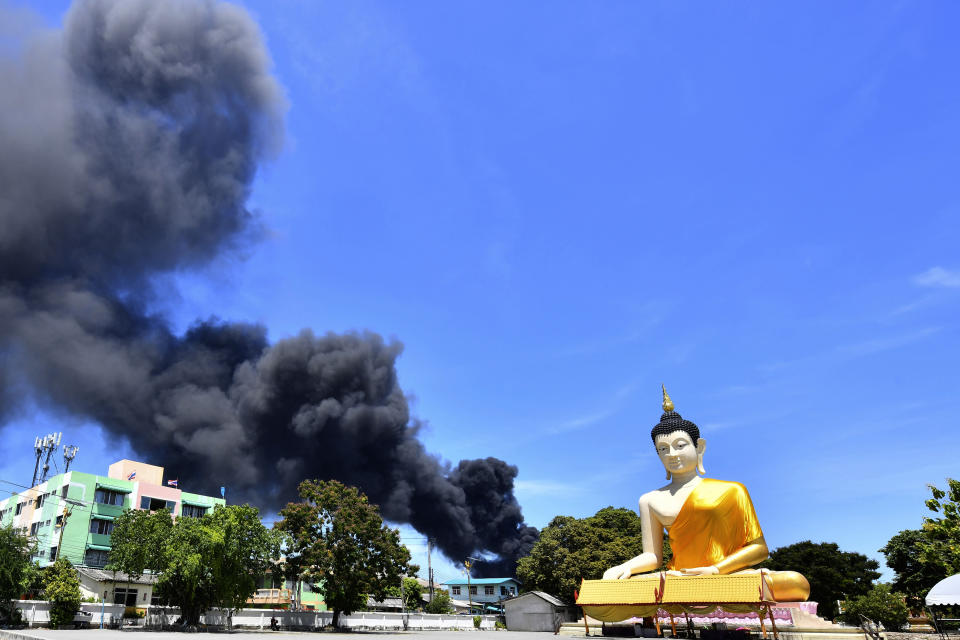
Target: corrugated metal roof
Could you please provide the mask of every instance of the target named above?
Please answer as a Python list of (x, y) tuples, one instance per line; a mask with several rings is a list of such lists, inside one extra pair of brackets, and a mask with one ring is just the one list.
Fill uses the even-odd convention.
[(119, 571), (115, 572), (111, 571), (85, 567), (76, 567), (76, 570), (83, 575), (98, 582), (129, 582), (135, 584), (154, 584), (158, 581), (158, 576), (151, 574), (144, 574), (138, 578), (129, 578), (126, 573)]
[(556, 606), (566, 606), (566, 604), (561, 601), (557, 598), (545, 592), (539, 591), (532, 591), (527, 593), (535, 594), (540, 597), (546, 601)]

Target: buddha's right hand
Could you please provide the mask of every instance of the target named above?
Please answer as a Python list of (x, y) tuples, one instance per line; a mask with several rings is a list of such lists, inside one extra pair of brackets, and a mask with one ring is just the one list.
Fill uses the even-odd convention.
[(626, 563), (611, 568), (605, 571), (603, 575), (603, 580), (611, 580), (628, 579), (631, 575), (631, 567)]

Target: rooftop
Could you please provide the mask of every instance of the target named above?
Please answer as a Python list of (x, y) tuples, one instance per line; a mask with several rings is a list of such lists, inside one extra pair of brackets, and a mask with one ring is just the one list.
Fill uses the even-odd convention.
[[(474, 585), (479, 585), (500, 584), (508, 581), (512, 581), (522, 585), (522, 582), (516, 578), (510, 577), (506, 577), (502, 578), (469, 578), (469, 584)], [(468, 583), (467, 578), (462, 578), (464, 579), (450, 580), (440, 584), (447, 585), (465, 585)]]

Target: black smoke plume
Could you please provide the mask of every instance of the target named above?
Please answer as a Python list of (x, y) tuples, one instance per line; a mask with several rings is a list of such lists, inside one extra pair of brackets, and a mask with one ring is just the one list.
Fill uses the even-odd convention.
[(55, 410), (96, 420), (113, 437), (129, 439), (141, 456), (191, 480), (190, 489), (210, 493), (227, 484), (233, 500), (247, 500), (270, 511), (295, 498), (297, 482), (305, 478), (333, 478), (361, 487), (392, 521), (408, 523), (431, 537), (452, 560), (487, 551), (503, 559), (483, 565), (481, 571), (508, 571), (536, 540), (536, 530), (526, 526), (512, 488), (517, 469), (495, 458), (461, 461), (455, 468), (424, 450), (394, 368), (403, 346), (370, 333), (316, 335), (309, 330), (270, 345), (261, 326), (212, 319), (196, 323), (184, 336), (174, 335), (165, 319), (151, 312), (152, 303), (165, 292), (164, 275), (205, 265), (217, 256), (253, 242), (262, 230), (245, 204), (258, 163), (281, 145), (285, 104), (258, 29), (243, 9), (213, 0), (82, 0), (70, 8), (63, 31), (39, 31), (0, 58), (0, 312), (0, 420), (17, 408), (13, 384), (29, 389), (33, 398)]

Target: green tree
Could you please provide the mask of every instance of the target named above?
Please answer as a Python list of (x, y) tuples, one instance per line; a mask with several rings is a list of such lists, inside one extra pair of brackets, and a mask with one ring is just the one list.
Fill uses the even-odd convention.
[(366, 496), (356, 489), (335, 481), (306, 480), (298, 486), (302, 503), (288, 505), (279, 512), (283, 519), (274, 524), (284, 535), (290, 549), (295, 549), (304, 575), (311, 581), (323, 578), (326, 605), (334, 612), (333, 623), (336, 628), (341, 613), (348, 614), (364, 608), (368, 594), (378, 600), (384, 600), (391, 585), (396, 585), (403, 574), (414, 574), (417, 568), (411, 565), (409, 551), (400, 543), (399, 532), (384, 525), (376, 506), (370, 504)]
[(44, 584), (45, 597), (51, 604), (50, 618), (51, 626), (55, 628), (71, 623), (80, 606), (82, 598), (80, 588), (80, 583), (76, 572), (70, 562), (65, 558), (60, 558), (51, 566), (47, 568)]
[(932, 572), (941, 572), (945, 576), (960, 573), (960, 481), (948, 478), (948, 486), (946, 492), (933, 485), (928, 485), (932, 496), (924, 504), (939, 517), (928, 517), (924, 519), (923, 526), (925, 538), (920, 544), (920, 561)]
[(452, 612), (451, 598), (445, 590), (439, 589), (435, 589), (433, 599), (424, 606), (424, 612), (432, 614), (446, 614)]
[(161, 563), (161, 569), (156, 588), (160, 597), (179, 607), (185, 626), (197, 626), (201, 615), (215, 603), (212, 573), (209, 562), (212, 544), (210, 531), (202, 525), (202, 518), (179, 518), (172, 529), (164, 548)]
[(818, 614), (831, 620), (838, 615), (837, 600), (850, 600), (869, 592), (873, 585), (873, 581), (881, 576), (877, 570), (879, 563), (860, 553), (841, 551), (836, 543), (814, 543), (810, 541), (804, 541), (772, 550), (769, 559), (761, 565), (772, 570), (791, 570), (801, 572), (810, 583), (811, 590), (809, 599), (818, 603)]
[(19, 612), (12, 601), (18, 598), (26, 591), (31, 573), (31, 563), (30, 558), (33, 551), (33, 547), (28, 537), (15, 531), (10, 525), (0, 528), (0, 621), (11, 623), (19, 620)]
[(867, 593), (844, 603), (844, 612), (841, 617), (845, 623), (855, 626), (861, 626), (861, 615), (875, 622), (880, 622), (888, 631), (895, 631), (900, 629), (907, 623), (908, 609), (904, 595), (893, 591), (890, 585), (880, 583), (876, 585)]
[[(605, 570), (642, 553), (642, 542), (640, 517), (632, 511), (624, 508), (606, 507), (590, 517), (579, 519), (568, 516), (556, 516), (541, 533), (538, 541), (532, 548), (530, 554), (519, 561), (516, 574), (523, 583), (523, 591), (539, 590), (551, 594), (569, 604), (574, 603), (574, 594), (582, 579), (600, 579)], [(669, 546), (665, 543), (664, 562), (670, 558)]]
[(212, 513), (200, 520), (210, 540), (205, 551), (206, 563), (210, 568), (213, 603), (228, 615), (229, 626), (232, 627), (232, 614), (244, 606), (247, 600), (256, 590), (257, 585), (271, 564), (272, 559), (279, 555), (279, 536), (277, 532), (267, 529), (262, 523), (257, 509), (248, 505), (217, 507)]
[(924, 606), (923, 598), (932, 586), (947, 576), (947, 570), (943, 565), (924, 562), (921, 557), (924, 544), (928, 542), (925, 530), (903, 530), (891, 538), (884, 547), (879, 550), (886, 556), (886, 565), (896, 572), (896, 577), (891, 586), (894, 591), (905, 594), (909, 608), (915, 611), (921, 611)]
[(126, 573), (133, 579), (148, 571), (158, 575), (156, 595), (180, 608), (185, 625), (197, 625), (203, 612), (215, 606), (227, 613), (228, 617), (254, 593), (257, 583), (279, 550), (278, 536), (263, 525), (255, 508), (248, 505), (219, 506), (201, 518), (180, 517), (174, 522), (166, 509), (152, 512), (137, 510), (127, 511), (117, 518), (111, 537), (112, 549), (108, 568)]
[(165, 545), (174, 526), (169, 510), (165, 509), (153, 512), (142, 510), (127, 510), (115, 519), (111, 537), (111, 552), (107, 569), (126, 573), (128, 577), (128, 593), (130, 580), (139, 578), (146, 572), (159, 573), (163, 568)]
[(404, 577), (402, 581), (403, 586), (402, 593), (404, 608), (407, 610), (417, 610), (421, 608), (423, 604), (422, 597), (423, 587), (415, 577)]

